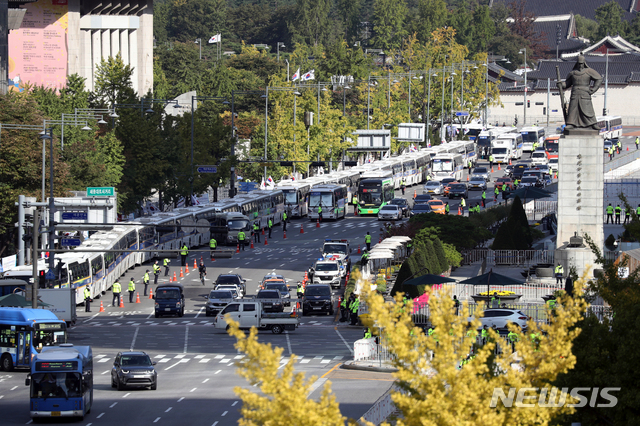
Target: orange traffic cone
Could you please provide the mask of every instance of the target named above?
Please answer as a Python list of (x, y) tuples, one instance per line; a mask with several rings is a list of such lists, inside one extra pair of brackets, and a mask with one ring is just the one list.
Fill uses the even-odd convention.
[(358, 248), (357, 254), (361, 254), (361, 249), (359, 245)]
[(458, 210), (458, 215), (462, 215), (461, 207), (459, 205)]
[(265, 232), (263, 227), (261, 230), (261, 234), (264, 235), (265, 235)]
[(512, 165), (511, 158), (509, 158), (509, 163), (507, 164)]
[[(177, 280), (176, 272), (174, 270), (173, 281), (176, 282)], [(181, 275), (182, 277), (182, 273), (181, 271)]]
[(354, 216), (357, 216), (358, 214), (358, 207), (354, 205)]
[(494, 170), (492, 165), (491, 169), (491, 173), (494, 173)]
[(134, 303), (141, 303), (140, 299), (139, 294), (140, 293), (136, 292), (136, 302)]
[(300, 230), (300, 234), (304, 234), (303, 225), (301, 224)]
[(211, 252), (211, 261), (214, 262), (215, 262), (214, 252)]
[(119, 306), (120, 308), (124, 308), (123, 297), (124, 296), (120, 296), (120, 302)]
[(240, 253), (239, 244), (237, 245), (236, 254), (239, 254)]
[(103, 301), (100, 302), (100, 307), (99, 312), (105, 312), (103, 304)]
[(414, 193), (413, 198), (415, 199), (417, 196), (417, 192), (414, 188)]
[(288, 238), (286, 236), (286, 231), (283, 231), (283, 239), (284, 239)]
[(629, 146), (627, 146), (626, 149), (626, 151), (629, 151)]
[(267, 238), (264, 239), (264, 244), (265, 246), (268, 245)]
[(320, 226), (319, 218), (316, 223), (316, 228), (319, 228)]
[[(194, 267), (193, 265), (194, 270), (197, 269), (197, 263), (195, 259), (194, 260)], [(202, 261), (202, 258), (201, 259)]]
[(308, 274), (306, 271), (303, 279), (303, 281), (307, 281), (308, 279)]
[[(203, 256), (201, 256), (201, 262), (203, 262)], [(195, 265), (195, 261), (194, 260), (194, 265)], [(194, 267), (195, 267), (195, 266), (194, 266)]]
[(185, 267), (185, 274), (189, 274), (188, 262)]
[(250, 247), (250, 249), (254, 249), (254, 245), (252, 240), (251, 242)]
[(150, 288), (149, 297), (149, 299), (153, 299), (153, 290), (154, 289)]
[(181, 267), (180, 270), (180, 275), (179, 273), (180, 278), (183, 278), (184, 277), (183, 273), (183, 269)]
[(498, 170), (500, 171), (501, 170), (501, 166), (499, 162), (498, 164)]
[(467, 175), (467, 179), (466, 179), (468, 183), (469, 181), (469, 175)]

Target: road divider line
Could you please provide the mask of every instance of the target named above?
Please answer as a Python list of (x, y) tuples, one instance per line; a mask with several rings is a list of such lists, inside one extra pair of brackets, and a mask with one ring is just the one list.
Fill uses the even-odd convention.
[(187, 353), (188, 340), (189, 334), (189, 327), (188, 325), (186, 326), (185, 339), (183, 353)]
[(99, 312), (82, 321), (84, 323), (88, 322), (94, 319), (99, 315)]
[(350, 346), (339, 331), (337, 327), (334, 327), (334, 329), (347, 348), (348, 348), (352, 355), (354, 354), (353, 348)]
[(121, 397), (124, 398), (125, 398), (129, 396), (130, 395), (132, 394), (130, 393), (127, 393)]
[(205, 383), (209, 381), (209, 378), (205, 379), (202, 383)]
[(226, 416), (226, 415), (228, 412), (229, 411), (225, 411), (220, 415), (222, 416)]
[(115, 402), (108, 407), (111, 408), (112, 408), (116, 406), (117, 404), (117, 402)]
[(240, 401), (234, 401), (231, 406), (234, 407), (232, 406), (238, 405), (236, 404)]
[(292, 349), (289, 335), (288, 331), (285, 331), (285, 334), (288, 351), (289, 356), (293, 355), (292, 354)]
[(218, 374), (223, 370), (218, 370), (213, 374)]
[(181, 397), (177, 402), (180, 402), (185, 399), (185, 397)]
[(162, 417), (157, 417), (153, 422), (153, 423), (157, 423), (161, 418)]
[(104, 416), (105, 413), (104, 412), (100, 414), (96, 417), (98, 418), (102, 418), (100, 417)]
[(103, 375), (109, 373), (111, 370), (107, 370), (102, 373), (100, 374)]
[(15, 386), (10, 389), (12, 391), (18, 388), (18, 386)]
[(135, 344), (137, 339), (137, 337), (139, 330), (139, 326), (136, 326), (134, 334), (130, 348), (130, 351), (133, 351), (134, 349)]
[(202, 312), (204, 308), (204, 305), (203, 308), (202, 306), (196, 315), (195, 318), (199, 318), (198, 317)]
[(194, 388), (190, 390), (190, 392), (194, 392), (197, 388)]
[(165, 413), (166, 413), (172, 410), (172, 407), (169, 407), (166, 411), (165, 409)]

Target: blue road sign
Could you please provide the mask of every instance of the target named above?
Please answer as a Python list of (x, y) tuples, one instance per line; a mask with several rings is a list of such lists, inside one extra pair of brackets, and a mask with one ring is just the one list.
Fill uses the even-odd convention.
[(55, 279), (55, 275), (52, 270), (48, 270), (46, 274), (45, 275), (45, 279), (47, 280), (51, 280)]
[(62, 220), (88, 220), (88, 213), (86, 212), (63, 212), (62, 215)]
[(469, 116), (469, 112), (465, 111), (459, 111), (454, 114), (458, 117), (463, 116)]
[(217, 173), (217, 166), (201, 166), (203, 167), (198, 167), (197, 170), (198, 173)]
[(59, 241), (61, 246), (78, 246), (81, 244), (81, 240), (76, 238), (61, 238)]
[(557, 109), (553, 109), (552, 112), (556, 113), (559, 111)]

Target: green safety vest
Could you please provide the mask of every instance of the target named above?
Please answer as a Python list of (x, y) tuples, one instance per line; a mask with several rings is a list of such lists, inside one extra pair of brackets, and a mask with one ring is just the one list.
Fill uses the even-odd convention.
[(561, 275), (563, 272), (563, 267), (561, 265), (557, 265), (559, 266), (556, 266), (555, 271), (556, 274), (560, 273)]
[(620, 215), (621, 214), (621, 210), (622, 210), (620, 206), (616, 206), (615, 211), (616, 215)]
[(619, 147), (621, 147), (621, 142), (622, 141), (618, 140), (617, 145)]
[(518, 334), (513, 332), (509, 332), (508, 337), (509, 340), (514, 343), (520, 340)]
[(254, 232), (257, 232), (259, 230), (259, 226), (256, 224), (254, 224), (253, 227)]
[(486, 193), (484, 190), (482, 193), (482, 199), (485, 200), (486, 198)]
[(449, 205), (447, 204), (445, 204), (445, 212), (448, 213), (449, 213), (450, 209)]
[(153, 266), (154, 274), (158, 274), (159, 273), (161, 268), (160, 267), (159, 265), (155, 264)]
[(188, 253), (188, 247), (185, 245), (181, 247), (181, 249), (180, 254), (183, 255), (187, 255)]
[(359, 303), (359, 299), (355, 299), (350, 305), (350, 308), (352, 313), (356, 313), (358, 311)]
[(640, 215), (640, 206), (638, 206), (636, 210), (636, 214)]
[(365, 237), (365, 243), (371, 243), (371, 235), (369, 234), (368, 233)]
[(287, 219), (287, 213), (285, 213), (287, 212), (283, 213), (283, 220), (286, 221)]
[(491, 155), (490, 154), (489, 161), (491, 162), (495, 161), (494, 160), (493, 156)]
[(354, 205), (357, 204), (357, 198), (358, 197), (354, 196), (352, 202)]
[(318, 206), (318, 212), (319, 214), (322, 213), (322, 207), (320, 206)]
[(268, 228), (271, 229), (273, 225), (273, 223), (271, 219), (269, 219), (268, 224)]
[(347, 299), (344, 299), (340, 304), (341, 307), (346, 308), (347, 306)]
[(135, 291), (135, 285), (134, 281), (130, 281), (128, 284), (128, 291)]
[(496, 186), (494, 190), (495, 195), (497, 196), (499, 194), (499, 190), (497, 186)]
[(481, 337), (484, 339), (488, 338), (489, 335), (488, 330), (483, 328), (481, 331)]
[(555, 308), (556, 302), (556, 300), (550, 300), (547, 302), (549, 306), (551, 309)]
[(121, 291), (121, 284), (120, 286), (119, 282), (115, 282), (112, 286), (112, 292), (115, 293), (120, 293)]
[(507, 185), (505, 184), (503, 184), (502, 189), (503, 192), (507, 190)]
[(461, 203), (460, 203), (463, 208), (466, 206), (466, 203), (464, 198), (461, 198)]
[(210, 241), (210, 247), (211, 249), (215, 249), (217, 245), (217, 241), (213, 238), (211, 238)]
[(166, 258), (163, 260), (163, 264), (165, 267), (168, 266), (168, 265), (170, 261), (168, 258)]
[(91, 294), (90, 289), (89, 291), (88, 287), (85, 287), (84, 291), (84, 295), (85, 299), (90, 298)]
[(640, 139), (637, 137), (636, 136), (635, 143), (636, 145), (640, 144)]
[(367, 339), (372, 338), (372, 334), (368, 328), (364, 335), (364, 338)]
[[(148, 283), (149, 282), (149, 278), (150, 278), (148, 273), (145, 272), (144, 277), (143, 279), (144, 283)], [(130, 282), (129, 284), (130, 286), (132, 282)], [(131, 288), (130, 289), (131, 291)]]
[(243, 231), (239, 231), (241, 232), (238, 232), (238, 240), (240, 241), (244, 241), (245, 239), (245, 233)]
[(609, 205), (606, 210), (607, 212), (607, 214), (613, 214), (613, 207)]
[(301, 293), (304, 294), (304, 287), (302, 285), (298, 285), (297, 288), (297, 293)]

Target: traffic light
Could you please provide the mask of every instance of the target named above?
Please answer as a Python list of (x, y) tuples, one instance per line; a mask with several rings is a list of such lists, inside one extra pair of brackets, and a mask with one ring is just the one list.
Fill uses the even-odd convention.
[(546, 107), (543, 107), (543, 115), (546, 115)]
[(530, 100), (527, 100), (527, 108), (530, 108)]
[(25, 234), (22, 236), (22, 240), (25, 242), (29, 242), (31, 241), (33, 237), (32, 238), (32, 234)]
[(44, 270), (40, 271), (39, 272), (39, 288), (45, 288), (46, 281), (45, 278), (45, 274)]

